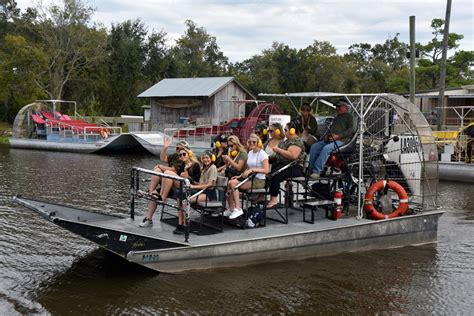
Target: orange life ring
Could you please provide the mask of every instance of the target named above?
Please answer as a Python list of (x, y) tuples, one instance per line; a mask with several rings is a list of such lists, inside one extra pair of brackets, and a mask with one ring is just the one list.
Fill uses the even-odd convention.
[[(372, 185), (368, 190), (365, 196), (364, 203), (364, 208), (369, 216), (376, 220), (393, 218), (404, 215), (408, 209), (408, 196), (405, 190), (398, 182), (392, 181), (380, 180)], [(381, 190), (385, 189), (386, 186), (395, 192), (396, 192), (399, 198), (399, 205), (397, 209), (391, 213), (387, 215), (380, 212), (376, 210), (373, 204), (374, 198), (375, 193)]]
[(100, 131), (100, 135), (103, 136), (101, 137), (105, 139), (108, 138), (108, 134), (109, 134), (108, 130), (106, 128), (102, 128)]

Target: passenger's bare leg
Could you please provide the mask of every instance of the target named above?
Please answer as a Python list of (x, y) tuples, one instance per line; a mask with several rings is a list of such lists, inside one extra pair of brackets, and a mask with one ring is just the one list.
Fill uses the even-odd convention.
[[(170, 191), (174, 184), (172, 183), (174, 182), (172, 179), (163, 177), (161, 182), (161, 186), (160, 195), (161, 196), (163, 201), (166, 201), (167, 198), (170, 192)], [(176, 175), (177, 174), (172, 171), (166, 171), (165, 174), (174, 175)]]
[(278, 196), (271, 196), (270, 200), (267, 205), (267, 208), (270, 208), (276, 205), (277, 203), (278, 205)]
[[(149, 187), (149, 194), (151, 195), (156, 189), (158, 185), (161, 181), (161, 177), (159, 176), (152, 176)], [(162, 173), (162, 171), (160, 167), (156, 166), (153, 170), (153, 171)]]
[(150, 201), (148, 204), (148, 206), (146, 218), (150, 220), (151, 220), (155, 212), (157, 207), (157, 203)]
[(240, 208), (240, 199), (239, 190), (246, 190), (251, 188), (251, 181), (247, 181), (247, 182), (240, 186), (238, 190), (233, 191), (231, 195), (233, 196), (234, 204), (235, 204), (235, 208)]
[(235, 197), (234, 193), (237, 192), (238, 195), (238, 191), (237, 190), (233, 192), (232, 191), (238, 183), (238, 181), (237, 179), (233, 179), (229, 181), (228, 186), (228, 192), (227, 199), (229, 210), (231, 210), (236, 207), (235, 201)]

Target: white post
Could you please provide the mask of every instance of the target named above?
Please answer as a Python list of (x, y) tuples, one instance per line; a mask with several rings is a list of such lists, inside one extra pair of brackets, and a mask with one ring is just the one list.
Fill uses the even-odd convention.
[(365, 128), (365, 114), (363, 111), (363, 96), (361, 96), (360, 105), (360, 113), (359, 136), (359, 170), (358, 197), (358, 214), (357, 219), (362, 219), (363, 213), (363, 207), (362, 203), (361, 194), (363, 178), (363, 167), (364, 163), (363, 150), (363, 136)]

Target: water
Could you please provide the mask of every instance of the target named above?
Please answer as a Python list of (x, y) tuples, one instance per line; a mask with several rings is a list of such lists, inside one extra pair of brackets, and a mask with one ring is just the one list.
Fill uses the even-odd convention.
[(10, 201), (17, 192), (29, 197), (75, 205), (111, 213), (128, 213), (127, 199), (130, 167), (135, 165), (148, 168), (156, 164), (156, 158), (149, 156), (103, 156), (17, 150), (2, 146), (0, 153), (0, 315), (40, 313), (63, 314), (144, 314), (167, 313), (244, 314), (267, 313), (302, 314), (316, 313), (361, 314), (392, 313), (401, 314), (426, 313), (449, 314), (471, 314), (474, 307), (474, 205), (471, 185), (441, 182), (439, 200), (447, 212), (440, 218), (437, 244), (388, 250), (353, 253), (323, 258), (174, 275), (157, 274), (128, 263), (97, 248), (92, 244), (43, 220), (38, 216)]

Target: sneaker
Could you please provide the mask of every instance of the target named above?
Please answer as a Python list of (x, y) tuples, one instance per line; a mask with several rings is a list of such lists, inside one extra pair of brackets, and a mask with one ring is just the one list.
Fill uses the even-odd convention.
[(183, 235), (185, 234), (184, 227), (183, 225), (177, 225), (176, 229), (172, 232), (174, 233), (172, 234)]
[(311, 173), (309, 177), (313, 180), (317, 180), (320, 179), (320, 174), (318, 173)]
[(250, 228), (254, 228), (255, 226), (255, 225), (251, 219), (249, 217), (246, 222), (246, 226)]
[(242, 215), (243, 215), (243, 210), (241, 209), (234, 209), (231, 214), (230, 213), (229, 219), (234, 219)]
[(153, 226), (153, 222), (152, 220), (145, 217), (140, 225), (138, 226), (143, 228), (145, 227), (149, 227)]
[(223, 212), (223, 216), (226, 217), (228, 217), (232, 214), (232, 210), (231, 209), (227, 209)]

